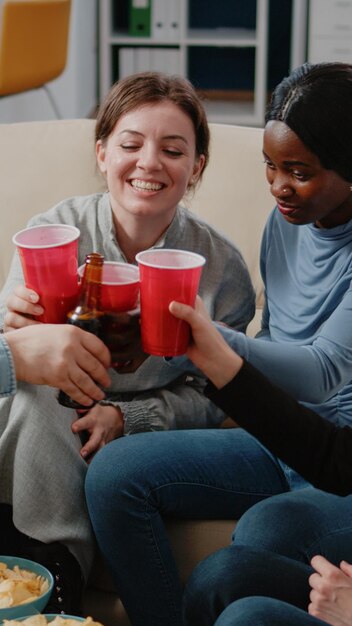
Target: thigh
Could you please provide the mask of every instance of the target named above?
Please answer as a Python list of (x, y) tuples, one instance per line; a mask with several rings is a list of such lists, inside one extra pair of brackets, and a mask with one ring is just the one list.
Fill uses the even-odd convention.
[(78, 435), (72, 434), (71, 425), (74, 418), (74, 412), (59, 405), (56, 398), (57, 390), (44, 386), (38, 386), (20, 383), (16, 394), (10, 403), (0, 403), (0, 421), (6, 420), (6, 427), (0, 439), (0, 474), (1, 478), (0, 501), (13, 505), (13, 519), (16, 526), (21, 532), (45, 543), (58, 541), (66, 544), (78, 559), (84, 572), (88, 572), (93, 557), (94, 539), (87, 509), (84, 490), (84, 484), (87, 465), (79, 453), (81, 444)]
[(257, 597), (250, 597), (235, 602), (226, 608), (215, 623), (214, 626), (310, 626), (326, 626), (326, 623), (310, 615), (304, 610), (298, 608), (284, 602), (269, 598)]
[(321, 554), (333, 562), (338, 563), (343, 559), (351, 561), (352, 557), (352, 496), (340, 497), (310, 487), (288, 493), (278, 495), (257, 505), (252, 509), (246, 512), (237, 525), (234, 536), (234, 540), (237, 545), (245, 545), (277, 552), (283, 555), (308, 563), (314, 554)]
[(276, 553), (240, 545), (233, 544), (211, 555), (197, 566), (189, 578), (184, 594), (184, 612), (186, 625), (211, 626), (224, 610), (234, 601), (251, 596), (262, 596), (275, 598), (304, 609), (308, 606), (310, 589), (308, 579), (313, 570), (310, 566), (298, 561), (280, 555)]
[(111, 496), (119, 499), (119, 506), (124, 495), (131, 501), (131, 493), (136, 501), (143, 501), (143, 506), (155, 508), (162, 514), (202, 519), (238, 518), (251, 506), (260, 500), (289, 489), (279, 462), (252, 437), (241, 429), (221, 430), (200, 430), (149, 432), (123, 438), (111, 443), (100, 451), (93, 460), (89, 468), (86, 485), (88, 500), (93, 513), (99, 501), (108, 507), (117, 505), (116, 501), (112, 503)]

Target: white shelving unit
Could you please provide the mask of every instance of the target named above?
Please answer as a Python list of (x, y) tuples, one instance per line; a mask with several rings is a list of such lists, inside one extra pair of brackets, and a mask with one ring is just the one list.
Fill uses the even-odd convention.
[(310, 0), (309, 21), (308, 50), (308, 60), (314, 63), (329, 61), (352, 62), (352, 0)]
[[(223, 94), (214, 99), (211, 97), (204, 102), (210, 122), (230, 123), (259, 126), (263, 125), (266, 100), (268, 16), (268, 0), (256, 0), (256, 25), (253, 30), (237, 28), (235, 23), (226, 28), (202, 29), (191, 29), (188, 22), (189, 4), (193, 0), (171, 0), (179, 26), (174, 29), (175, 33), (168, 31), (165, 36), (156, 32), (152, 24), (151, 35), (147, 37), (141, 36), (133, 37), (129, 35), (125, 24), (112, 26), (118, 19), (118, 9), (122, 2), (126, 8), (126, 0), (100, 0), (100, 43), (99, 47), (100, 97), (105, 95), (115, 80), (120, 78), (122, 54), (132, 48), (136, 51), (137, 62), (125, 64), (125, 73), (131, 73), (145, 69), (152, 69), (177, 73), (189, 78), (189, 60), (192, 50), (199, 48), (216, 49), (221, 48), (235, 53), (235, 49), (250, 49), (255, 61), (252, 78), (252, 99), (242, 100)], [(152, 11), (161, 6), (164, 0), (152, 0)], [(172, 50), (171, 55), (167, 61), (166, 50)], [(113, 9), (116, 9), (117, 20), (114, 20)], [(152, 65), (149, 55), (154, 55)], [(220, 76), (223, 68), (219, 67), (218, 72)], [(165, 54), (160, 54), (160, 48)], [(212, 89), (208, 90), (210, 96)]]
[(292, 5), (291, 41), (290, 58), (290, 71), (291, 71), (302, 64), (307, 61), (307, 39), (308, 17), (308, 0), (293, 0)]

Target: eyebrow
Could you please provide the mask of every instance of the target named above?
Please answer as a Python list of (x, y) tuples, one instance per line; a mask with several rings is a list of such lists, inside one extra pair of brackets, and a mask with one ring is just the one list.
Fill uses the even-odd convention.
[[(162, 137), (163, 140), (178, 139), (182, 141), (186, 144), (188, 144), (187, 140), (184, 136), (176, 134), (172, 134)], [(122, 135), (126, 133), (143, 137), (143, 133), (130, 129), (125, 129), (121, 131), (120, 131), (119, 135)]]
[[(312, 167), (311, 165), (302, 161), (296, 160), (286, 160), (282, 163), (286, 166), (297, 166)], [(263, 157), (268, 160), (271, 161), (270, 157), (264, 152), (263, 153)]]

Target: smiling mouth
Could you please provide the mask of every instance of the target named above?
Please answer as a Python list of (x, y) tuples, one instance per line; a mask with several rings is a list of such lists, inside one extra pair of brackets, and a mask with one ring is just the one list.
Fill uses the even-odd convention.
[(277, 202), (277, 205), (280, 212), (285, 215), (289, 215), (299, 210), (299, 207), (293, 206), (282, 205), (281, 203)]
[(162, 189), (162, 188), (166, 186), (164, 184), (155, 182), (147, 181), (139, 179), (133, 179), (129, 181), (131, 182), (130, 183), (133, 188), (138, 189), (145, 191), (158, 191)]

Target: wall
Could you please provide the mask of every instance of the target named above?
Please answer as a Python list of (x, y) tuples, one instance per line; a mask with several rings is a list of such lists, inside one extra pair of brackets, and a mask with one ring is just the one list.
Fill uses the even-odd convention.
[[(89, 116), (96, 106), (97, 98), (97, 0), (72, 0), (69, 46), (67, 67), (61, 76), (49, 84), (49, 88), (54, 98), (62, 118), (77, 118)], [(33, 91), (6, 97), (0, 99), (0, 123), (55, 119), (56, 116), (47, 95), (43, 89), (38, 89)]]

